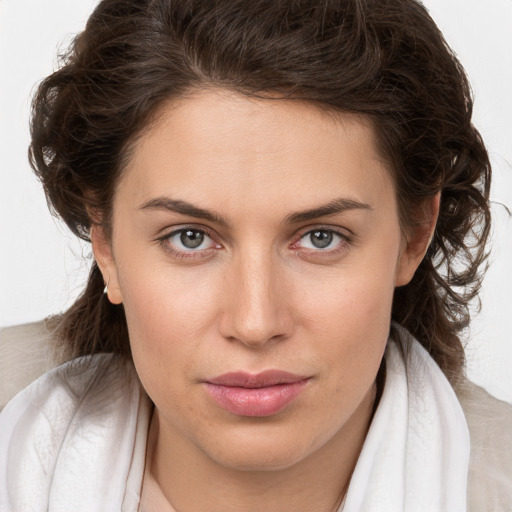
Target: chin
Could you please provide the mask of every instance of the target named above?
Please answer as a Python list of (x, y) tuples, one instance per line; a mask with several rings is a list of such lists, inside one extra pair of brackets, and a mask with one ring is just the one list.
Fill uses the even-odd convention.
[(224, 441), (217, 444), (209, 453), (210, 458), (216, 463), (228, 469), (240, 471), (277, 471), (287, 469), (298, 463), (315, 450), (314, 446), (306, 446), (292, 433), (280, 436), (261, 428), (261, 432), (252, 432), (248, 435), (236, 438), (231, 441)]

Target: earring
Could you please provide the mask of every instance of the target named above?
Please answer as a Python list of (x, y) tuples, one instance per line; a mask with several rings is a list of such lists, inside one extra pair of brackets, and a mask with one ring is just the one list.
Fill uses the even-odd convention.
[(103, 291), (103, 294), (108, 296), (108, 291), (109, 281), (109, 277), (107, 281), (107, 282)]

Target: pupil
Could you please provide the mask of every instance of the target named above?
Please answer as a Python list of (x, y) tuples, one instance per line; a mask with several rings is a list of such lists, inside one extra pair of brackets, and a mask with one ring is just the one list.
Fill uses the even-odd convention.
[(333, 235), (331, 232), (323, 231), (316, 231), (311, 234), (311, 240), (313, 245), (318, 248), (323, 248), (327, 247), (331, 244), (333, 239)]
[(180, 238), (181, 241), (184, 246), (190, 249), (193, 249), (199, 247), (203, 243), (204, 239), (204, 234), (198, 231), (190, 230), (186, 230), (181, 233)]

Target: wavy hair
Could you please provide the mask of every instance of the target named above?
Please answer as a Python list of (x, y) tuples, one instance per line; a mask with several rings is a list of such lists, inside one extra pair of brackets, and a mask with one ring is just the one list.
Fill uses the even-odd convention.
[[(396, 289), (391, 318), (411, 332), (425, 347), (450, 379), (455, 379), (463, 370), (464, 354), (461, 332), (469, 325), (468, 303), (478, 295), (490, 224), (489, 204), (490, 166), (486, 149), (472, 122), (472, 98), (465, 72), (424, 7), (413, 0), (102, 0), (91, 16), (84, 31), (75, 38), (59, 69), (41, 83), (33, 103), (30, 155), (31, 165), (42, 182), (51, 208), (77, 236), (87, 240), (93, 221), (89, 212), (100, 211), (103, 224), (109, 227), (113, 192), (135, 141), (163, 103), (201, 87), (222, 87), (252, 96), (306, 100), (334, 112), (356, 112), (372, 121), (380, 151), (388, 162), (394, 180), (402, 228), (418, 222), (418, 205), (441, 192), (440, 214), (432, 242), (411, 283)], [(87, 286), (74, 305), (58, 319), (57, 331), (72, 356), (110, 351), (130, 358), (129, 341), (123, 307), (110, 304), (102, 295), (103, 283), (98, 267), (93, 263)]]

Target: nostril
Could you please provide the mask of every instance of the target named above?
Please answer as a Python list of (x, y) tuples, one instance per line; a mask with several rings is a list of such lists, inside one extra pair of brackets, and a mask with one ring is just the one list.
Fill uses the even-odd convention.
[(233, 342), (240, 342), (248, 347), (255, 348), (263, 346), (270, 343), (274, 343), (282, 341), (290, 336), (293, 327), (292, 323), (285, 318), (286, 315), (284, 311), (275, 311), (271, 318), (262, 319), (257, 323), (253, 319), (249, 322), (240, 321), (240, 319), (233, 318), (229, 321), (224, 323), (223, 333), (225, 338)]

